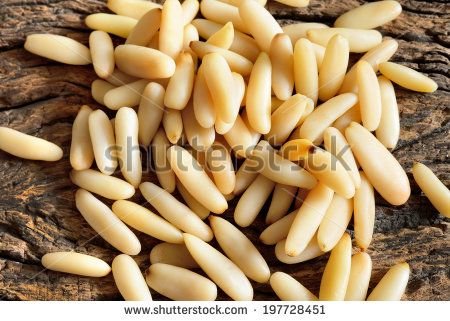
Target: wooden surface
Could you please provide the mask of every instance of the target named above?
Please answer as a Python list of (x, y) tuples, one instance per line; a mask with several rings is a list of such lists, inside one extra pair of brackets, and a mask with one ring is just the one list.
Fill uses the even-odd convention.
[[(68, 177), (71, 125), (80, 105), (87, 104), (97, 108), (90, 96), (90, 83), (96, 78), (91, 66), (67, 66), (32, 55), (22, 48), (26, 35), (40, 32), (63, 34), (87, 44), (89, 31), (82, 21), (87, 14), (106, 11), (104, 0), (3, 0), (0, 10), (0, 124), (53, 141), (64, 148), (64, 158), (56, 163), (33, 162), (19, 159), (0, 151), (0, 300), (110, 300), (121, 299), (111, 276), (99, 279), (80, 277), (43, 270), (39, 259), (47, 252), (62, 250), (74, 250), (91, 254), (110, 262), (117, 252), (93, 232), (74, 207), (74, 189)], [(428, 165), (448, 187), (450, 180), (448, 152), (449, 135), (450, 79), (449, 75), (450, 43), (450, 6), (443, 1), (400, 1), (404, 11), (397, 20), (380, 28), (383, 34), (397, 39), (400, 47), (393, 59), (426, 73), (438, 83), (439, 88), (434, 94), (420, 94), (396, 88), (401, 116), (401, 139), (394, 153), (406, 170), (412, 184), (412, 194), (408, 204), (394, 208), (378, 197), (376, 215), (376, 231), (369, 253), (373, 260), (372, 287), (392, 264), (406, 260), (411, 264), (412, 272), (404, 300), (449, 300), (449, 241), (448, 222), (437, 213), (412, 179), (411, 166), (413, 161), (421, 161)], [(272, 2), (267, 5), (270, 11), (284, 24), (300, 21), (316, 21), (331, 24), (338, 15), (363, 2), (352, 0), (335, 1), (313, 0), (308, 8), (294, 9)], [(264, 226), (262, 212), (254, 225), (245, 230), (262, 252), (272, 270), (288, 272), (317, 294), (321, 277), (328, 255), (305, 263), (288, 266), (276, 261), (272, 247), (261, 245), (257, 239)], [(157, 241), (138, 232), (144, 248), (138, 259), (143, 270), (149, 265), (148, 252)], [(255, 300), (277, 299), (268, 285), (255, 285)], [(144, 180), (155, 180), (154, 174), (145, 174)], [(227, 214), (228, 219), (236, 202), (233, 201)], [(219, 299), (228, 299), (221, 292)], [(143, 204), (142, 196), (135, 199)], [(155, 299), (161, 297), (153, 292)]]

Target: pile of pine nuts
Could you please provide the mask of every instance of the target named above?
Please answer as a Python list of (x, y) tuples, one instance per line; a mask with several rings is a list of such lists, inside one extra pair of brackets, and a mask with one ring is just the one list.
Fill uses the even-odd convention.
[[(184, 0), (168, 0), (162, 5), (140, 0), (108, 0), (108, 8), (116, 14), (98, 13), (86, 17), (86, 24), (93, 29), (87, 46), (66, 37), (49, 34), (34, 34), (27, 37), (24, 47), (30, 52), (60, 62), (73, 65), (92, 65), (99, 78), (92, 83), (92, 96), (100, 104), (118, 112), (111, 120), (103, 110), (82, 106), (73, 124), (70, 157), (72, 182), (81, 188), (75, 194), (76, 208), (95, 231), (122, 254), (115, 257), (111, 266), (98, 258), (75, 252), (48, 253), (41, 258), (43, 266), (52, 270), (100, 278), (112, 272), (119, 291), (125, 300), (152, 300), (149, 288), (173, 300), (216, 300), (217, 286), (233, 300), (253, 300), (253, 288), (250, 281), (269, 283), (280, 300), (400, 300), (408, 283), (409, 267), (405, 262), (392, 267), (367, 297), (372, 265), (370, 257), (365, 251), (371, 243), (375, 217), (375, 190), (391, 205), (403, 205), (411, 195), (407, 174), (388, 149), (395, 149), (400, 133), (399, 115), (393, 83), (413, 91), (432, 92), (438, 88), (433, 80), (407, 67), (388, 61), (399, 47), (395, 39), (385, 38), (375, 28), (396, 18), (403, 8), (395, 1), (372, 2), (353, 9), (339, 17), (332, 28), (320, 23), (300, 23), (281, 27), (265, 8), (266, 0)], [(281, 272), (272, 273), (263, 257), (249, 239), (233, 223), (212, 214), (222, 214), (228, 209), (228, 201), (241, 194), (234, 212), (234, 223), (241, 227), (249, 227), (272, 194), (266, 220), (268, 227), (259, 235), (262, 243), (275, 246), (275, 255), (282, 263), (293, 264), (309, 260), (331, 251), (317, 297), (288, 274)], [(2, 127), (0, 131), (0, 149), (19, 157), (35, 160), (56, 161), (63, 157), (63, 149), (50, 142)], [(412, 168), (414, 179), (437, 210), (450, 218), (450, 191), (425, 165), (417, 163)], [(141, 253), (141, 242), (129, 227), (163, 241), (151, 250), (149, 267), (144, 277), (132, 256)], [(139, 146), (152, 147), (151, 155), (160, 186), (142, 180), (142, 167)], [(128, 200), (137, 188), (156, 212)], [(353, 215), (355, 243), (362, 251), (352, 255), (352, 240), (346, 229)], [(308, 5), (309, 0), (276, 0), (284, 4), (301, 7)], [(349, 53), (366, 53), (349, 69)], [(110, 34), (126, 39), (125, 43), (114, 48)], [(115, 201), (111, 209), (93, 194)], [(221, 251), (208, 244), (215, 237)], [(171, 194), (176, 190), (182, 195), (184, 203)], [(235, 168), (235, 159), (243, 160), (239, 169)], [(206, 277), (193, 271), (200, 268)], [(118, 167), (123, 178), (116, 177)]]

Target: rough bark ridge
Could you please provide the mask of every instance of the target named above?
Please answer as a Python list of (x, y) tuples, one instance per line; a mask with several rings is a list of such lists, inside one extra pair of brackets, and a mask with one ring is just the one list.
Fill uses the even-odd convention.
[[(85, 16), (90, 13), (107, 11), (104, 0), (3, 0), (0, 11), (0, 126), (8, 126), (52, 141), (64, 147), (65, 157), (57, 163), (34, 162), (18, 159), (0, 151), (0, 300), (111, 300), (120, 298), (111, 276), (102, 279), (86, 278), (42, 270), (40, 259), (44, 253), (59, 250), (74, 250), (89, 253), (110, 262), (117, 252), (99, 237), (92, 238), (95, 234), (75, 209), (73, 196), (75, 189), (67, 177), (70, 169), (68, 156), (72, 122), (81, 104), (98, 107), (90, 97), (90, 83), (96, 78), (91, 66), (83, 67), (66, 66), (29, 54), (22, 48), (26, 35), (40, 32), (63, 34), (87, 44), (89, 31), (83, 22)], [(450, 9), (446, 1), (426, 1), (402, 0), (403, 13), (397, 20), (380, 28), (383, 34), (398, 39), (400, 46), (398, 52), (393, 59), (426, 73), (438, 83), (439, 89), (433, 94), (419, 94), (396, 88), (401, 115), (401, 139), (394, 153), (409, 174), (412, 186), (411, 200), (404, 206), (392, 207), (379, 198), (377, 202), (376, 233), (369, 251), (374, 263), (371, 287), (380, 279), (390, 265), (405, 260), (411, 264), (412, 272), (405, 299), (414, 300), (449, 300), (449, 249), (448, 222), (439, 215), (413, 181), (410, 171), (413, 161), (424, 161), (446, 185), (450, 184), (450, 167), (448, 158), (450, 89), (449, 65), (450, 53), (449, 19)], [(333, 1), (312, 0), (308, 8), (296, 9), (270, 2), (267, 7), (283, 25), (297, 21), (318, 21), (331, 24), (338, 15), (362, 3), (355, 0)], [(317, 294), (321, 276), (327, 256), (304, 263), (290, 266), (282, 264), (275, 259), (272, 247), (261, 245), (257, 239), (264, 226), (262, 213), (257, 221), (246, 232), (258, 246), (274, 271), (284, 271), (291, 274)], [(143, 246), (142, 254), (138, 258), (141, 266), (144, 270), (149, 265), (148, 252), (158, 242), (139, 233)], [(255, 300), (276, 299), (269, 285), (255, 285)], [(232, 202), (226, 217), (230, 218), (236, 202)], [(149, 174), (143, 179), (155, 181), (154, 175)], [(222, 292), (219, 299), (228, 299)], [(154, 298), (162, 298), (155, 293)], [(144, 202), (140, 196), (137, 201)]]

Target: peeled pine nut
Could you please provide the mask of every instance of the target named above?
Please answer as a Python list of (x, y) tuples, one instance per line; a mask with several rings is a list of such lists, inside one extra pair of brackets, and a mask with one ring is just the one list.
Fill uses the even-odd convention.
[(173, 225), (153, 212), (133, 202), (122, 200), (120, 200), (113, 203), (112, 209), (116, 216), (128, 225), (139, 231), (163, 241), (181, 244), (183, 241), (181, 231)]
[(175, 60), (182, 49), (183, 45), (183, 30), (184, 26), (183, 19), (183, 12), (181, 4), (178, 0), (169, 0), (164, 3), (162, 10), (160, 31), (159, 32), (159, 50), (169, 56)]
[(266, 220), (266, 224), (271, 224), (279, 220), (287, 214), (291, 204), (296, 195), (297, 191), (297, 187), (288, 185), (280, 184), (278, 182), (275, 186), (271, 201), (270, 206), (267, 212)]
[(236, 155), (241, 157), (245, 157), (250, 154), (251, 151), (255, 145), (253, 140), (253, 136), (241, 117), (238, 115), (232, 128), (228, 132), (223, 135), (225, 139), (231, 148), (235, 151)]
[(194, 62), (190, 53), (181, 52), (176, 60), (176, 68), (174, 73), (170, 79), (166, 89), (166, 93), (164, 97), (164, 103), (167, 107), (172, 109), (181, 110), (185, 108), (190, 98), (192, 91), (194, 83)]
[(429, 93), (433, 92), (437, 90), (438, 86), (435, 81), (421, 73), (414, 70), (405, 66), (391, 62), (384, 62), (379, 65), (379, 70), (385, 77), (399, 85), (405, 88), (415, 91)]
[(350, 28), (326, 28), (322, 29), (312, 29), (307, 32), (307, 36), (309, 40), (315, 43), (326, 47), (329, 40), (336, 34), (340, 34), (348, 40), (349, 44), (349, 48), (350, 52), (359, 53), (367, 52), (368, 51), (381, 43), (382, 39), (381, 32), (374, 30), (352, 29)]
[(272, 89), (277, 97), (282, 100), (288, 100), (291, 96), (293, 91), (294, 85), (293, 62), (293, 47), (290, 38), (285, 34), (281, 33), (274, 36), (274, 37), (271, 43), (269, 52), (272, 65)]
[(184, 27), (183, 36), (183, 51), (187, 52), (191, 54), (196, 68), (194, 69), (197, 69), (198, 62), (197, 55), (190, 47), (190, 43), (193, 41), (199, 41), (199, 35), (197, 30), (195, 26), (191, 24), (189, 24)]
[(308, 30), (313, 29), (317, 29), (330, 28), (326, 25), (321, 23), (310, 22), (312, 23), (305, 23), (301, 22), (303, 23), (298, 23), (286, 25), (282, 27), (283, 32), (290, 37), (291, 41), (293, 45), (301, 38), (306, 38)]
[(154, 8), (161, 8), (161, 5), (150, 1), (134, 0), (108, 0), (107, 5), (110, 10), (119, 15), (127, 16), (136, 19), (140, 19), (145, 13)]
[(227, 22), (224, 26), (215, 33), (214, 34), (210, 36), (206, 42), (210, 44), (221, 48), (228, 49), (229, 49), (234, 39), (234, 28), (232, 23), (231, 22)]
[(181, 113), (179, 110), (169, 109), (171, 108), (166, 108), (163, 116), (162, 123), (167, 137), (171, 144), (176, 144), (182, 135), (183, 131), (183, 123)]
[(183, 185), (177, 180), (176, 185), (178, 192), (180, 193), (186, 204), (199, 218), (203, 220), (209, 216), (210, 212), (208, 209), (207, 209), (195, 199)]
[(319, 299), (313, 294), (299, 282), (289, 275), (283, 272), (276, 272), (271, 275), (270, 280), (270, 284), (276, 295), (283, 301), (315, 301)]
[[(316, 105), (318, 98), (318, 75), (317, 64), (314, 51), (310, 41), (307, 39), (301, 38), (296, 43), (294, 47), (294, 76), (296, 92), (311, 98)], [(319, 30), (327, 30), (325, 29), (316, 29)]]
[(127, 255), (122, 254), (115, 257), (112, 263), (112, 271), (116, 285), (123, 298), (127, 301), (152, 301), (151, 293), (139, 268), (134, 259)]
[[(248, 129), (252, 138), (252, 145), (255, 146), (257, 145), (260, 140), (261, 136), (261, 134), (253, 129), (250, 125), (246, 109), (245, 107), (242, 113), (242, 119), (245, 125)], [(245, 102), (246, 99), (244, 95), (243, 101)]]
[(364, 252), (360, 252), (352, 256), (351, 261), (351, 267), (348, 285), (345, 296), (345, 301), (365, 301), (366, 298), (370, 280), (372, 268), (372, 262), (370, 256)]
[(364, 250), (368, 248), (371, 242), (374, 228), (375, 218), (375, 199), (373, 187), (367, 179), (364, 173), (360, 171), (361, 183), (360, 187), (356, 189), (354, 199), (354, 226), (355, 240), (357, 245)]
[(393, 205), (402, 205), (407, 201), (410, 195), (410, 185), (406, 173), (395, 158), (367, 129), (356, 123), (352, 123), (345, 131), (345, 135), (352, 149), (353, 153), (370, 182), (373, 186), (387, 202)]
[(147, 46), (160, 27), (161, 19), (161, 9), (157, 8), (154, 8), (145, 13), (139, 20), (127, 38), (125, 44), (128, 44), (142, 46)]
[(349, 45), (347, 39), (339, 34), (336, 34), (328, 41), (324, 57), (319, 70), (319, 99), (322, 101), (326, 101), (335, 96), (342, 84), (347, 69), (349, 57)]
[(192, 104), (193, 103), (189, 102), (187, 107), (181, 111), (182, 118), (183, 122), (183, 126), (186, 137), (189, 143), (194, 149), (201, 150), (207, 150), (214, 142), (216, 134), (213, 127), (209, 128), (205, 128), (200, 125), (196, 120)]
[(184, 241), (190, 253), (202, 269), (224, 292), (234, 300), (251, 301), (253, 298), (253, 289), (249, 281), (243, 272), (229, 259), (209, 244), (194, 236), (189, 234), (184, 234)]
[(236, 179), (234, 170), (233, 163), (231, 156), (225, 146), (216, 141), (212, 147), (208, 150), (206, 155), (207, 159), (208, 167), (212, 174), (215, 184), (221, 193), (225, 195), (231, 194), (234, 190)]
[(141, 245), (136, 235), (104, 204), (87, 191), (82, 189), (78, 189), (75, 196), (76, 207), (91, 227), (106, 241), (121, 252), (131, 255), (137, 255), (141, 249)]
[(319, 144), (323, 141), (324, 131), (337, 119), (358, 102), (358, 97), (352, 93), (345, 93), (332, 98), (320, 105), (311, 113), (301, 126), (299, 133), (300, 138), (308, 139), (315, 144)]
[(102, 105), (105, 105), (104, 98), (107, 92), (113, 89), (118, 88), (106, 81), (101, 79), (97, 79), (92, 82), (91, 87), (91, 94), (94, 100), (98, 103)]
[(212, 281), (196, 273), (181, 267), (161, 263), (157, 263), (151, 265), (145, 272), (147, 284), (154, 290), (170, 299), (178, 301), (214, 301), (217, 296), (217, 287)]
[(94, 277), (102, 277), (107, 275), (111, 272), (111, 267), (107, 263), (100, 259), (89, 255), (73, 252), (55, 252), (51, 253), (48, 253), (43, 256), (41, 260), (43, 266), (47, 269), (55, 271), (69, 273), (83, 276)]
[(430, 201), (434, 207), (438, 210), (438, 212), (447, 217), (450, 217), (450, 191), (428, 167), (423, 164), (419, 163), (415, 163), (412, 168), (412, 172), (414, 179), (426, 196)]
[[(228, 49), (244, 57), (253, 62), (255, 61), (260, 51), (257, 45), (255, 40), (251, 37), (239, 31), (234, 30), (234, 34), (233, 41), (231, 45)], [(217, 23), (206, 19), (196, 19), (191, 22), (197, 29), (201, 37), (207, 39), (221, 29), (223, 25)]]
[(361, 123), (361, 114), (359, 105), (359, 103), (349, 109), (333, 123), (333, 127), (334, 127), (340, 131), (341, 133), (345, 133), (345, 130), (352, 122)]
[(361, 180), (357, 165), (353, 155), (350, 147), (343, 134), (337, 129), (333, 127), (328, 127), (324, 132), (324, 145), (326, 150), (335, 156), (344, 165), (352, 180), (355, 188), (360, 188)]
[[(271, 125), (271, 92), (272, 68), (269, 56), (265, 52), (261, 52), (254, 65), (251, 73), (248, 85), (246, 97), (246, 109), (249, 122), (252, 128), (256, 131), (262, 134), (266, 134), (270, 131)], [(245, 0), (249, 2), (254, 2), (251, 0)], [(259, 7), (256, 3), (255, 5)]]
[(203, 64), (198, 69), (193, 90), (193, 108), (196, 119), (200, 126), (205, 128), (209, 128), (213, 127), (216, 117), (216, 112), (213, 101), (205, 80), (204, 73)]
[(269, 280), (270, 274), (270, 270), (265, 260), (254, 245), (252, 243), (243, 233), (232, 224), (226, 220), (215, 216), (211, 216), (210, 219), (211, 228), (213, 229), (214, 235), (220, 246), (225, 253), (242, 271), (248, 278), (260, 283), (265, 283)]
[(243, 193), (254, 180), (258, 176), (258, 172), (252, 167), (252, 159), (247, 157), (241, 165), (236, 173), (236, 180), (235, 187), (233, 191), (234, 196), (235, 195), (239, 195)]
[(122, 107), (132, 106), (131, 107), (139, 105), (141, 98), (142, 93), (149, 82), (147, 79), (142, 79), (137, 81), (130, 83), (124, 85), (107, 91), (103, 98), (105, 106), (113, 110), (117, 110)]
[(126, 84), (134, 82), (139, 80), (138, 78), (128, 75), (125, 73), (116, 68), (115, 68), (112, 74), (105, 78), (106, 81), (115, 86), (122, 86)]
[(88, 120), (92, 110), (89, 106), (83, 105), (80, 109), (73, 123), (72, 128), (72, 137), (70, 151), (70, 163), (72, 167), (76, 170), (82, 170), (90, 168), (94, 160), (94, 156), (93, 149), (89, 133), (89, 125)]
[(199, 266), (193, 258), (184, 244), (176, 244), (164, 242), (165, 243), (160, 243), (153, 247), (150, 253), (150, 260), (151, 264), (162, 263), (170, 265), (178, 266), (183, 268), (190, 269), (199, 268)]
[(295, 256), (291, 256), (287, 255), (285, 250), (286, 244), (286, 240), (282, 240), (277, 243), (275, 249), (275, 254), (278, 260), (283, 263), (288, 264), (296, 264), (310, 260), (325, 254), (321, 249), (318, 243), (317, 238), (317, 234), (315, 234), (309, 242), (304, 250), (300, 254)]
[[(197, 54), (199, 58), (203, 59), (205, 55), (212, 53), (216, 53), (220, 55), (225, 59), (228, 64), (231, 71), (239, 73), (243, 76), (248, 76), (251, 72), (253, 67), (253, 63), (245, 57), (239, 54), (229, 50), (221, 48), (205, 42), (199, 41), (192, 41), (190, 45), (191, 49)], [(218, 2), (217, 0), (213, 1)]]
[[(287, 237), (288, 233), (296, 214), (297, 214), (298, 210), (294, 210), (294, 211), (268, 226), (261, 234), (259, 238), (262, 243), (268, 245), (274, 245), (283, 240)], [(284, 245), (283, 243), (282, 252), (285, 253)]]
[(318, 70), (320, 70), (325, 54), (326, 49), (325, 47), (311, 42), (311, 45), (314, 51), (316, 59), (317, 67)]
[(169, 56), (157, 50), (135, 45), (127, 44), (125, 45), (120, 45), (115, 48), (115, 58), (118, 68), (130, 75), (141, 78), (165, 78), (170, 77), (174, 74), (176, 66), (174, 60)]
[(334, 249), (332, 250), (323, 274), (320, 287), (319, 300), (332, 301), (342, 301), (344, 300), (350, 275), (351, 265), (351, 257), (352, 247), (350, 235), (345, 233)]
[[(231, 118), (231, 122), (223, 122), (226, 125), (223, 131), (215, 130), (220, 134), (224, 134), (230, 130), (233, 126), (236, 119), (239, 114), (241, 104), (244, 99), (246, 88), (245, 80), (243, 78), (240, 74), (233, 72), (232, 73), (235, 92), (233, 107), (229, 112)], [(216, 119), (216, 128), (218, 123), (222, 122), (221, 115), (219, 112)]]
[(138, 21), (135, 19), (125, 16), (103, 13), (96, 13), (87, 16), (85, 20), (86, 25), (90, 28), (94, 30), (100, 30), (105, 32), (110, 33), (123, 38), (127, 38), (137, 23)]
[(275, 183), (260, 173), (258, 176), (250, 185), (245, 191), (239, 200), (236, 206), (234, 213), (234, 219), (237, 224), (242, 227), (246, 227), (252, 224), (258, 214), (274, 188)]
[(249, 33), (248, 27), (244, 22), (237, 7), (219, 1), (213, 0), (203, 0), (200, 4), (200, 9), (202, 16), (207, 19), (223, 25), (228, 22), (232, 22), (233, 26), (238, 30), (245, 33)]
[(176, 179), (175, 175), (173, 171), (168, 163), (166, 151), (171, 146), (164, 131), (160, 128), (156, 133), (152, 141), (152, 149), (151, 154), (155, 168), (155, 171), (159, 182), (162, 188), (171, 193), (175, 190)]
[(382, 109), (380, 122), (378, 127), (376, 130), (376, 136), (379, 141), (387, 148), (394, 148), (397, 144), (399, 138), (400, 132), (400, 127), (399, 112), (397, 104), (395, 92), (394, 88), (392, 84), (388, 79), (383, 76), (379, 76), (378, 81), (381, 97), (381, 103)]
[(368, 296), (367, 301), (399, 301), (404, 293), (408, 282), (410, 271), (409, 265), (406, 263), (399, 263), (389, 269), (387, 273), (383, 277), (372, 291), (370, 295)]
[[(361, 57), (359, 61), (367, 61), (371, 65), (375, 72), (377, 72), (380, 63), (387, 61), (394, 55), (398, 47), (398, 42), (393, 39), (388, 38), (370, 50), (365, 54)], [(340, 93), (349, 92), (357, 92), (357, 79), (356, 70), (357, 64), (354, 64), (350, 70), (346, 75), (343, 83), (339, 91)]]
[(345, 232), (353, 213), (353, 200), (344, 198), (335, 193), (332, 200), (318, 229), (317, 238), (319, 246), (323, 252), (327, 252), (333, 249)]
[(138, 129), (138, 139), (139, 143), (145, 146), (149, 146), (159, 127), (163, 117), (164, 109), (164, 100), (165, 90), (160, 84), (152, 82), (145, 87), (142, 95), (138, 111), (138, 123), (142, 125)]
[(136, 113), (132, 108), (126, 107), (121, 107), (116, 114), (115, 123), (115, 133), (117, 149), (117, 154), (121, 171), (125, 179), (136, 188), (138, 187), (141, 181), (142, 173), (141, 157), (139, 148), (138, 137), (138, 118)]
[(335, 21), (334, 26), (339, 27), (363, 29), (373, 29), (389, 22), (393, 20), (399, 16), (402, 10), (401, 5), (396, 1), (376, 1), (378, 2), (367, 3), (357, 7), (343, 14)]
[(320, 183), (310, 191), (303, 204), (300, 208), (291, 226), (286, 240), (285, 251), (288, 256), (297, 256), (303, 252), (314, 235), (322, 220), (332, 200), (334, 192), (324, 184)]
[(89, 43), (93, 66), (95, 71), (98, 76), (102, 78), (106, 78), (111, 75), (114, 70), (115, 65), (114, 56), (114, 49), (111, 37), (107, 33), (103, 31), (93, 31), (90, 35), (89, 39)]
[(357, 75), (358, 95), (362, 121), (363, 125), (370, 131), (374, 131), (378, 128), (380, 121), (382, 112), (380, 88), (378, 82), (376, 74), (370, 64), (363, 60), (357, 63)]
[(200, 5), (198, 0), (185, 0), (181, 5), (182, 9), (184, 26), (185, 26), (191, 23), (198, 13)]

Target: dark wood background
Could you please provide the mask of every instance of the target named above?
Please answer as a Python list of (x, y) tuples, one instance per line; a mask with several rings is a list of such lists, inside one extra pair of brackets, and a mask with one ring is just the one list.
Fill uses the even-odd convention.
[[(96, 77), (91, 66), (66, 66), (28, 53), (22, 48), (26, 35), (34, 33), (58, 33), (87, 43), (89, 31), (83, 22), (86, 14), (107, 11), (104, 0), (2, 0), (0, 7), (0, 126), (6, 126), (53, 141), (64, 148), (64, 159), (54, 163), (35, 162), (19, 159), (0, 151), (0, 300), (113, 300), (121, 298), (110, 275), (100, 279), (80, 277), (43, 270), (39, 260), (44, 253), (61, 250), (74, 250), (95, 255), (110, 263), (117, 252), (99, 237), (90, 240), (95, 234), (74, 207), (74, 187), (69, 180), (69, 150), (72, 122), (80, 106), (85, 103), (97, 108), (90, 95), (90, 84)], [(376, 222), (374, 240), (368, 251), (373, 260), (371, 288), (394, 263), (408, 261), (413, 269), (404, 300), (449, 300), (449, 244), (448, 221), (437, 213), (412, 179), (411, 168), (413, 161), (421, 161), (428, 165), (446, 185), (450, 184), (448, 149), (449, 135), (450, 79), (449, 75), (450, 43), (450, 6), (444, 1), (414, 1), (402, 0), (403, 12), (398, 19), (380, 28), (382, 34), (396, 38), (400, 47), (393, 59), (427, 74), (438, 83), (439, 88), (434, 94), (421, 94), (396, 88), (401, 116), (401, 139), (394, 153), (406, 170), (411, 181), (412, 195), (407, 205), (396, 207), (390, 206), (381, 199), (377, 199)], [(283, 24), (299, 21), (317, 21), (331, 25), (337, 16), (364, 2), (353, 0), (329, 1), (313, 0), (308, 8), (297, 9), (270, 2), (267, 8)], [(272, 247), (262, 245), (256, 238), (264, 228), (263, 213), (254, 224), (244, 232), (257, 244), (273, 271), (284, 271), (293, 275), (317, 295), (321, 277), (328, 255), (305, 263), (288, 266), (277, 261)], [(148, 252), (157, 241), (138, 232), (143, 245), (141, 255), (137, 257), (143, 270), (149, 265)], [(277, 299), (269, 285), (255, 285), (255, 300)], [(155, 181), (154, 174), (145, 174), (143, 179)], [(231, 217), (234, 201), (226, 217)], [(228, 299), (221, 292), (218, 299)], [(136, 200), (143, 203), (143, 198), (137, 195)], [(154, 298), (162, 298), (154, 293)]]

